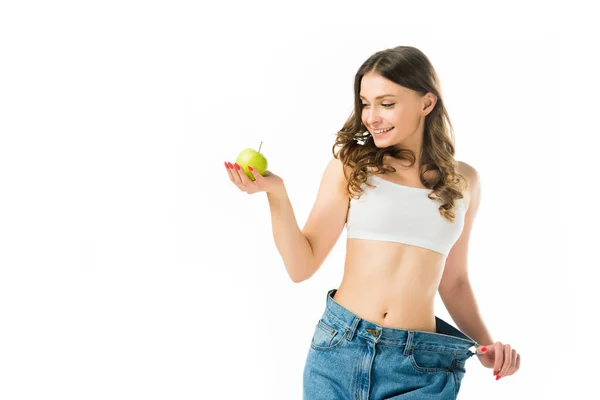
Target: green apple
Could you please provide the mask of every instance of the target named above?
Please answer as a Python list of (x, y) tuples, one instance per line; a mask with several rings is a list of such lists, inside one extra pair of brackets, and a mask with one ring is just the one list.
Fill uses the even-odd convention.
[(251, 148), (246, 148), (240, 152), (236, 159), (236, 163), (241, 166), (248, 177), (253, 181), (255, 180), (252, 173), (248, 168), (248, 166), (252, 166), (255, 170), (254, 172), (258, 171), (262, 176), (266, 172), (268, 165), (267, 159), (264, 156), (260, 151), (262, 145), (262, 141), (260, 145), (258, 152)]

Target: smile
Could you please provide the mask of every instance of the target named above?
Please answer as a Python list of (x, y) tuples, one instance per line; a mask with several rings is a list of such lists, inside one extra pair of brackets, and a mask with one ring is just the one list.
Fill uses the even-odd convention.
[(392, 130), (395, 127), (389, 127), (391, 128), (386, 128), (377, 130), (373, 130), (373, 132), (377, 134), (381, 134)]

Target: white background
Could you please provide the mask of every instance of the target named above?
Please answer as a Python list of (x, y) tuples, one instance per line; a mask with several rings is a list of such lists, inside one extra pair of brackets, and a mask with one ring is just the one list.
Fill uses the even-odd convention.
[[(470, 244), (469, 271), (480, 309), (494, 340), (511, 344), (523, 357), (520, 371), (499, 381), (473, 357), (469, 360), (459, 399), (574, 398), (574, 392), (590, 390), (595, 374), (595, 310), (590, 306), (597, 291), (598, 193), (596, 166), (598, 87), (597, 42), (594, 38), (592, 13), (575, 2), (463, 3), (409, 2), (234, 2), (214, 4), (168, 1), (40, 2), (14, 1), (0, 5), (0, 399), (301, 399), (303, 367), (315, 325), (324, 310), (326, 292), (342, 282), (345, 231), (322, 267), (308, 282), (292, 283), (274, 244), (266, 194), (243, 194), (229, 180), (223, 161), (234, 161), (240, 150), (260, 145), (272, 171), (284, 178), (301, 229), (308, 217), (337, 132), (353, 109), (353, 77), (362, 62), (376, 51), (400, 45), (416, 46), (429, 57), (441, 79), (444, 99), (456, 132), (456, 158), (475, 166), (482, 180), (482, 197)], [(436, 315), (450, 319), (438, 296)]]

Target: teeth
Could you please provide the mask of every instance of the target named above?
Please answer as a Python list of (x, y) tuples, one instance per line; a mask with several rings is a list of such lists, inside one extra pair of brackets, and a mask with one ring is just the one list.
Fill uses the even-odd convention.
[(389, 128), (380, 130), (374, 130), (374, 132), (379, 134), (385, 132), (389, 131), (390, 130), (394, 128), (392, 127)]

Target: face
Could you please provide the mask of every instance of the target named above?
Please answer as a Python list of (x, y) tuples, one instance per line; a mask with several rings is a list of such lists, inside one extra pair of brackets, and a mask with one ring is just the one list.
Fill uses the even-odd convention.
[[(382, 148), (399, 144), (413, 148), (419, 147), (422, 140), (424, 118), (432, 110), (431, 95), (423, 96), (417, 92), (397, 84), (375, 73), (372, 72), (364, 75), (361, 81), (361, 89), (360, 93), (362, 106), (361, 114), (362, 122), (371, 134), (377, 147)], [(391, 130), (381, 133), (380, 130), (392, 128)], [(385, 95), (390, 96), (379, 97)]]

